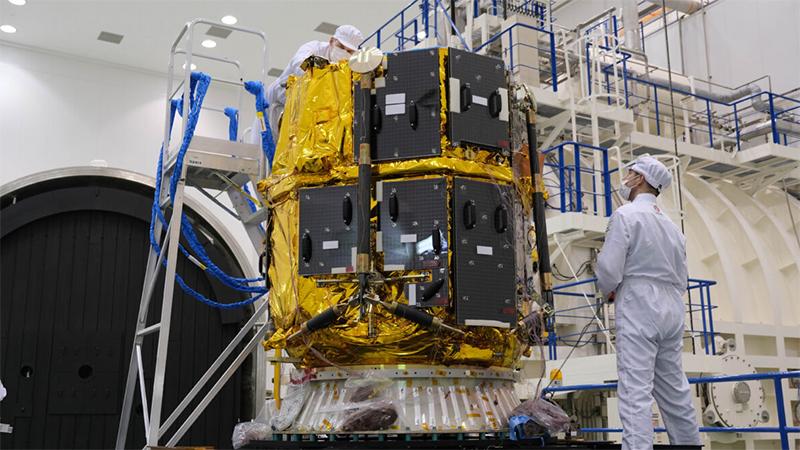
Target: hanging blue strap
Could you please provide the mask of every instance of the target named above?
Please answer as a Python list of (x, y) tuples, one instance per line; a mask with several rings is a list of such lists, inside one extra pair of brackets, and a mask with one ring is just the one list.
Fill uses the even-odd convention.
[(238, 109), (231, 107), (224, 108), (224, 113), (229, 119), (229, 140), (234, 142), (237, 140), (238, 130)]
[(267, 110), (269, 106), (265, 96), (263, 83), (259, 81), (246, 81), (244, 84), (246, 91), (255, 96), (256, 104), (256, 112), (261, 128), (261, 138), (262, 148), (266, 156), (270, 168), (272, 167), (275, 151), (275, 145), (268, 121)]
[[(210, 306), (221, 308), (236, 308), (252, 303), (267, 293), (268, 289), (264, 286), (250, 286), (246, 283), (263, 281), (263, 278), (241, 278), (229, 276), (211, 261), (196, 235), (190, 222), (186, 216), (181, 216), (181, 230), (190, 247), (205, 266), (207, 270), (224, 284), (238, 291), (251, 292), (259, 294), (253, 297), (232, 303), (220, 303), (203, 296), (189, 287), (180, 276), (176, 274), (176, 281), (185, 293)], [(183, 159), (190, 143), (196, 127), (200, 109), (210, 82), (208, 75), (193, 71), (190, 86), (190, 99), (189, 112), (186, 131), (176, 158), (176, 162), (170, 182), (170, 198), (174, 199), (178, 181), (182, 171)], [(160, 252), (161, 248), (156, 241), (154, 227), (158, 219), (165, 227), (167, 223), (159, 204), (162, 180), (163, 156), (163, 144), (159, 156), (156, 181), (156, 190), (151, 214), (150, 235), (150, 242), (156, 252)], [(183, 113), (182, 102), (175, 98), (170, 105), (170, 132), (173, 125), (175, 112)], [(180, 251), (187, 257), (192, 258), (185, 248), (179, 244)], [(164, 258), (164, 265), (168, 262)]]

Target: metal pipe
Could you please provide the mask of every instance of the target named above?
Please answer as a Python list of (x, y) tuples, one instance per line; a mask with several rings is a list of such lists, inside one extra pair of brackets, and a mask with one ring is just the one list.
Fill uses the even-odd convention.
[[(701, 9), (703, 5), (701, 0), (665, 0), (663, 3), (669, 8), (687, 14), (691, 14)], [(647, 0), (648, 2), (656, 5), (661, 6), (662, 4), (661, 0)]]
[(359, 145), (358, 186), (357, 198), (358, 202), (357, 227), (357, 245), (356, 268), (359, 278), (359, 299), (363, 304), (363, 297), (367, 287), (368, 277), (370, 270), (370, 253), (371, 249), (370, 242), (371, 182), (371, 144), (373, 133), (371, 120), (372, 108), (372, 93), (373, 81), (372, 72), (361, 74), (361, 79), (359, 93), (365, 112), (360, 120)]
[[(737, 138), (737, 133), (739, 139), (744, 140), (772, 132), (773, 120), (767, 120), (757, 125), (753, 128), (743, 133), (739, 132), (737, 126), (737, 132), (728, 135), (727, 137), (733, 139)], [(800, 124), (781, 119), (777, 119), (774, 121), (775, 129), (779, 134), (785, 134), (797, 137), (800, 137)]]
[(632, 49), (642, 51), (642, 38), (639, 32), (638, 22), (639, 24), (638, 0), (621, 0), (622, 6), (622, 17), (624, 32), (624, 38), (625, 46)]
[[(527, 125), (528, 153), (531, 176), (533, 184), (533, 218), (535, 229), (536, 243), (538, 259), (541, 295), (546, 305), (552, 310), (554, 305), (553, 298), (551, 267), (546, 225), (544, 192), (540, 171), (538, 145), (535, 124), (535, 111), (531, 108), (527, 114)], [(552, 331), (552, 323), (548, 327), (548, 332)]]

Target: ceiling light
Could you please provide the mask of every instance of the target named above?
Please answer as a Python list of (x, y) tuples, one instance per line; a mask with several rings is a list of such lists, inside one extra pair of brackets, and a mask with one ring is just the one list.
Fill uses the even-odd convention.
[(231, 34), (233, 30), (232, 29), (211, 25), (206, 33), (206, 35), (222, 39), (226, 39)]
[(205, 39), (207, 40), (202, 41), (201, 45), (206, 48), (212, 48), (216, 47), (217, 43), (213, 40), (209, 39)]
[[(192, 71), (196, 70), (197, 68), (197, 66), (196, 65), (192, 63), (191, 66), (190, 65)], [(186, 66), (185, 62), (181, 68), (185, 70)]]
[(324, 34), (330, 35), (333, 35), (338, 27), (338, 25), (327, 22), (322, 22), (313, 30)]
[(11, 33), (15, 33), (17, 30), (14, 26), (6, 24), (2, 25), (0, 25), (0, 31), (11, 34)]
[(9, 0), (9, 4), (10, 3), (17, 6), (22, 6), (26, 4), (26, 0)]
[(233, 25), (237, 23), (238, 19), (234, 16), (231, 15), (227, 15), (221, 18), (221, 22), (228, 25)]
[(101, 41), (110, 43), (115, 44), (120, 44), (124, 37), (123, 35), (109, 32), (105, 31), (101, 31), (98, 36), (97, 39)]
[(427, 35), (425, 31), (422, 31), (418, 32), (416, 36), (417, 36), (418, 39), (425, 39)]

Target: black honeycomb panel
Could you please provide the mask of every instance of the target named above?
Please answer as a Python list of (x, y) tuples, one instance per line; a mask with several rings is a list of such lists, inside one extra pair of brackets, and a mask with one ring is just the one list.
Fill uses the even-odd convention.
[[(308, 275), (353, 272), (355, 264), (355, 249), (357, 245), (356, 220), (358, 204), (357, 199), (357, 185), (307, 188), (299, 190), (300, 208), (298, 258), (300, 275)], [(311, 246), (310, 259), (305, 262), (303, 244), (306, 235), (310, 238)], [(347, 198), (350, 202), (352, 213), (349, 225), (345, 222), (344, 205)]]
[[(516, 319), (516, 282), (514, 246), (513, 207), (512, 190), (507, 186), (461, 178), (456, 178), (454, 182), (453, 223), (454, 235), (453, 239), (454, 295), (457, 322), (463, 325), (482, 321), (486, 324), (499, 322), (510, 324)], [(498, 232), (495, 218), (499, 207), (505, 207), (507, 216), (505, 231)], [(464, 205), (474, 202), (474, 224), (471, 228), (466, 224), (465, 215), (470, 215)]]
[[(441, 105), (439, 79), (439, 58), (437, 49), (431, 49), (387, 54), (385, 77), (377, 83), (386, 82), (384, 86), (376, 88), (375, 102), (380, 111), (380, 124), (374, 140), (375, 149), (373, 156), (376, 162), (435, 156), (441, 154), (440, 133), (440, 113)], [(353, 129), (358, 130), (358, 108), (364, 108), (358, 101)], [(416, 122), (411, 124), (415, 115)]]
[[(450, 48), (448, 60), (448, 79), (458, 79), (460, 89), (464, 89), (468, 84), (472, 102), (469, 107), (462, 105), (459, 112), (449, 112), (448, 117), (448, 131), (450, 139), (453, 143), (470, 144), (486, 149), (505, 150), (509, 149), (509, 121), (490, 116), (489, 107), (483, 103), (487, 103), (492, 95), (501, 95), (499, 89), (507, 89), (507, 83), (504, 64), (501, 59)], [(448, 92), (449, 103), (454, 101), (454, 95), (460, 95), (460, 92)]]
[[(420, 306), (440, 306), (448, 304), (448, 257), (449, 240), (448, 225), (447, 184), (444, 178), (388, 182), (382, 182), (380, 217), (384, 266), (384, 270), (430, 270), (432, 281), (420, 283), (406, 283), (405, 293), (410, 303)], [(428, 288), (438, 287), (435, 294), (426, 301), (422, 300)], [(439, 286), (439, 280), (443, 280)]]

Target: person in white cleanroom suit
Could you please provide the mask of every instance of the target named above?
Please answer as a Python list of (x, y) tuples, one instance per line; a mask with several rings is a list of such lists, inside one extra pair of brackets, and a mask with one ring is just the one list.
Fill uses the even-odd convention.
[(304, 44), (299, 48), (279, 77), (268, 86), (266, 93), (266, 97), (269, 104), (269, 123), (275, 141), (277, 144), (279, 119), (284, 109), (286, 100), (286, 83), (290, 75), (302, 75), (301, 64), (310, 56), (318, 56), (333, 62), (337, 62), (349, 58), (358, 48), (364, 39), (362, 33), (355, 27), (351, 25), (342, 25), (337, 28), (333, 36), (327, 41), (311, 41)]
[(604, 245), (598, 257), (596, 272), (598, 287), (609, 301), (616, 301), (616, 337), (619, 413), (623, 428), (623, 449), (632, 450), (651, 449), (653, 444), (652, 402), (654, 396), (660, 410), (672, 445), (697, 445), (701, 443), (689, 384), (682, 368), (682, 355), (685, 312), (682, 298), (688, 284), (685, 238), (678, 227), (662, 212), (656, 202), (656, 196), (670, 185), (672, 178), (665, 166), (655, 158), (644, 156), (636, 160), (629, 169), (619, 190), (622, 197), (630, 202), (617, 209), (610, 218)]

